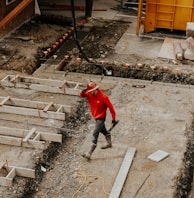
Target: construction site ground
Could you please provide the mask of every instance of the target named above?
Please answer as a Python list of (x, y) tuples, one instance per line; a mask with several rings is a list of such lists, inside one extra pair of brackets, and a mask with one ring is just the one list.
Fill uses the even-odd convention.
[[(15, 175), (12, 187), (0, 185), (0, 197), (5, 198), (27, 197), (46, 198), (56, 197), (61, 198), (108, 198), (128, 149), (135, 148), (135, 154), (120, 195), (121, 198), (166, 198), (180, 197), (190, 198), (194, 197), (193, 175), (193, 153), (194, 123), (193, 119), (194, 105), (193, 73), (194, 67), (192, 61), (180, 62), (158, 57), (164, 39), (148, 38), (140, 38), (135, 35), (136, 17), (126, 15), (117, 10), (111, 9), (119, 4), (115, 1), (110, 4), (103, 2), (104, 11), (93, 11), (93, 18), (83, 27), (95, 30), (86, 37), (81, 44), (87, 56), (99, 62), (103, 61), (109, 65), (114, 65), (114, 75), (104, 75), (99, 68), (82, 60), (82, 64), (75, 59), (80, 55), (75, 48), (68, 52), (58, 51), (58, 55), (70, 54), (71, 60), (62, 70), (56, 70), (57, 60), (50, 56), (51, 64), (41, 63), (39, 58), (44, 50), (50, 46), (63, 34), (70, 28), (55, 24), (48, 24), (33, 20), (1, 39), (0, 56), (0, 81), (8, 75), (14, 75), (53, 80), (78, 82), (84, 84), (78, 88), (83, 88), (89, 80), (93, 80), (99, 84), (101, 89), (109, 96), (115, 108), (117, 119), (120, 123), (111, 131), (113, 147), (106, 150), (99, 149), (105, 142), (104, 136), (100, 135), (97, 147), (89, 162), (80, 155), (90, 149), (94, 121), (91, 116), (86, 99), (80, 99), (78, 94), (73, 96), (62, 93), (54, 93), (23, 88), (0, 86), (1, 96), (49, 103), (71, 105), (72, 109), (71, 113), (67, 113), (65, 120), (48, 119), (0, 112), (0, 125), (6, 127), (30, 130), (34, 127), (40, 131), (52, 134), (62, 134), (62, 143), (46, 142), (46, 150), (29, 148), (18, 146), (0, 144), (0, 163), (6, 160), (9, 165), (36, 170), (35, 178), (27, 178)], [(149, 155), (159, 150), (169, 153), (166, 158), (158, 162), (148, 159)], [(111, 116), (107, 111), (106, 127), (111, 127)], [(156, 79), (150, 78), (157, 67), (158, 71)], [(6, 175), (2, 167), (0, 174), (0, 179)], [(96, 0), (95, 8), (97, 9), (101, 2)], [(164, 74), (163, 68), (168, 66), (168, 71)]]

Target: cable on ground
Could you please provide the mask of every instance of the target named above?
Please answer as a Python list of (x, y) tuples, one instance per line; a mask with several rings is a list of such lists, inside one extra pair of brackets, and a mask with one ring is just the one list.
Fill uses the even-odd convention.
[(94, 177), (102, 179), (103, 183), (102, 185), (103, 191), (106, 195), (110, 195), (109, 194), (105, 189), (105, 185), (104, 178), (98, 175), (88, 175), (84, 173), (78, 172), (77, 171), (77, 176), (83, 177), (84, 181), (83, 182), (80, 186), (76, 192), (74, 192), (74, 195), (73, 193), (72, 198), (74, 198), (77, 193), (78, 195), (78, 193), (84, 185), (86, 182), (88, 177)]

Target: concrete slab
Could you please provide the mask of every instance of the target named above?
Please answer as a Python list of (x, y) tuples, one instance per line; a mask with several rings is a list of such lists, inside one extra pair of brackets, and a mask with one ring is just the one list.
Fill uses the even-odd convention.
[[(163, 42), (162, 40), (148, 39), (147, 38), (145, 39), (140, 38), (134, 34), (133, 34), (126, 32), (121, 38), (115, 47), (116, 53), (121, 54), (138, 54), (136, 55), (152, 58), (157, 58), (159, 54), (160, 49)], [(130, 30), (130, 27), (129, 28)]]
[(148, 159), (158, 162), (164, 159), (169, 156), (169, 153), (166, 152), (161, 150), (157, 150), (157, 151), (148, 156)]
[(125, 157), (123, 161), (118, 174), (112, 189), (110, 194), (109, 197), (110, 198), (119, 198), (125, 181), (129, 170), (133, 160), (136, 150), (135, 148), (128, 148), (127, 152), (126, 153)]
[(177, 41), (181, 41), (179, 42), (183, 41), (181, 39), (167, 38), (169, 37), (165, 38), (165, 39), (162, 45), (158, 55), (159, 58), (174, 59), (176, 59), (174, 52), (173, 46), (173, 42)]

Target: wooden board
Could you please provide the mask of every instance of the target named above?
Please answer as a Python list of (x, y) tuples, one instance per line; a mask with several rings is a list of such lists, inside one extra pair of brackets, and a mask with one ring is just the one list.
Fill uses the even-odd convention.
[[(16, 98), (12, 98), (10, 97), (8, 101), (7, 98), (8, 97), (1, 97), (0, 95), (0, 101), (4, 102), (2, 106), (7, 105), (21, 107), (25, 107), (29, 109), (31, 108), (32, 109), (42, 110), (50, 104), (47, 102), (37, 101), (27, 100)], [(57, 109), (61, 107), (64, 107), (62, 108), (63, 112), (69, 113), (71, 112), (71, 108), (73, 108), (69, 105), (55, 104), (53, 104), (52, 108), (49, 109), (50, 113), (51, 111), (56, 112)], [(5, 100), (6, 98), (6, 102)], [(1, 109), (1, 105), (0, 107)]]
[[(17, 79), (15, 75), (8, 75), (0, 81), (1, 86), (6, 87), (10, 87), (28, 89), (44, 92), (53, 93), (63, 94), (74, 95), (78, 96), (80, 90), (79, 85), (81, 85), (81, 83), (70, 81), (63, 80), (65, 81), (49, 79), (35, 78), (33, 77), (19, 76)], [(65, 88), (65, 94), (64, 91), (64, 86)]]
[(7, 113), (19, 115), (30, 116), (42, 118), (44, 118), (58, 120), (63, 120), (64, 122), (65, 118), (65, 113), (55, 112), (43, 112), (43, 110), (32, 109), (19, 107), (9, 106), (5, 105), (2, 107), (0, 107), (0, 112), (3, 113)]
[(0, 125), (0, 144), (5, 144), (15, 146), (19, 146), (31, 148), (41, 149), (45, 149), (46, 143), (45, 141), (53, 142), (57, 142), (61, 143), (62, 141), (62, 135), (60, 134), (55, 134), (37, 131), (35, 130), (37, 129), (33, 128), (30, 130), (18, 129), (6, 127), (1, 127)]
[(136, 149), (137, 148), (128, 148), (127, 152), (126, 153), (125, 157), (120, 168), (119, 172), (115, 181), (113, 187), (109, 196), (109, 198), (119, 198), (121, 192), (125, 181), (130, 167), (132, 163), (134, 155), (135, 155)]
[(35, 170), (31, 169), (24, 168), (22, 167), (8, 166), (8, 167), (10, 171), (7, 175), (6, 177), (0, 177), (0, 185), (10, 187), (12, 187), (12, 184), (14, 177), (18, 175), (19, 176), (33, 178), (35, 178)]
[(27, 142), (34, 133), (35, 133), (36, 129), (37, 128), (32, 128), (28, 133), (23, 140), (23, 142)]

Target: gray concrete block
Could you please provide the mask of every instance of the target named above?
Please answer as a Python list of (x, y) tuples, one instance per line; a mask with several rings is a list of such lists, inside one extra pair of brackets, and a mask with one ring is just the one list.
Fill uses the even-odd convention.
[(194, 37), (194, 22), (187, 22), (186, 31), (186, 36), (189, 37)]

